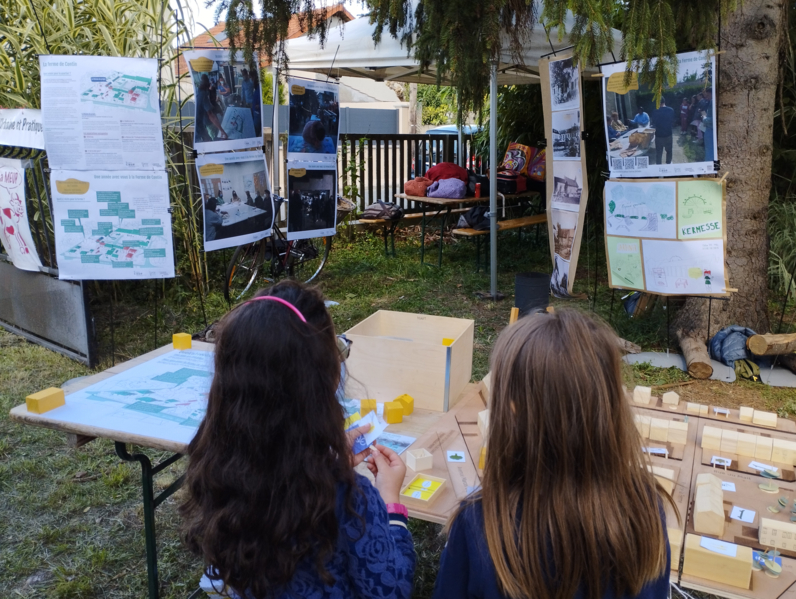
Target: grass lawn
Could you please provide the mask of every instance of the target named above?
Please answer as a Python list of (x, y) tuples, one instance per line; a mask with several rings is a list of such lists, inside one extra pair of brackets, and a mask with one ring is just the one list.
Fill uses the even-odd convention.
[[(146, 569), (138, 466), (119, 462), (109, 441), (95, 441), (75, 450), (66, 447), (64, 434), (13, 423), (8, 419), (8, 409), (22, 402), (29, 393), (92, 373), (89, 369), (13, 335), (0, 331), (0, 497), (0, 587), (3, 597), (104, 598), (140, 598), (146, 596)], [(499, 288), (508, 297), (500, 304), (477, 299), (475, 291), (489, 291), (489, 276), (474, 272), (474, 245), (467, 243), (446, 245), (442, 269), (420, 265), (416, 238), (399, 236), (396, 259), (385, 259), (380, 239), (360, 233), (352, 242), (339, 238), (319, 283), (328, 298), (341, 304), (330, 309), (339, 332), (346, 330), (379, 308), (475, 319), (473, 380), (480, 380), (488, 370), (488, 354), (497, 335), (506, 324), (513, 301), (514, 272), (550, 271), (546, 234), (535, 247), (530, 236), (519, 239), (516, 234), (501, 234)], [(197, 295), (186, 292), (179, 282), (167, 282), (156, 321), (154, 303), (146, 299), (141, 284), (115, 286), (114, 337), (117, 363), (163, 345), (174, 331), (198, 332), (205, 327)], [(195, 588), (201, 573), (201, 562), (184, 550), (179, 539), (178, 492), (157, 510), (159, 565), (163, 598), (185, 598)], [(728, 406), (751, 405), (779, 411), (782, 416), (796, 412), (796, 392), (742, 382), (730, 385), (707, 380), (683, 388), (682, 396), (689, 400)], [(611, 318), (611, 292), (600, 279), (596, 299), (596, 314), (611, 321), (621, 336), (646, 348), (662, 349), (666, 344), (666, 313), (661, 302), (644, 319), (630, 319), (622, 312), (618, 293)], [(443, 542), (438, 526), (413, 520), (412, 527), (418, 553), (415, 598), (430, 597)], [(606, 276), (601, 244), (584, 243), (575, 291), (593, 293), (595, 264), (601, 264), (601, 277)], [(626, 383), (655, 385), (687, 379), (682, 372), (639, 366), (625, 369)], [(105, 357), (96, 372), (110, 366), (110, 309), (107, 301), (94, 307)], [(220, 292), (214, 289), (204, 298), (208, 322), (218, 319), (228, 308)], [(179, 476), (185, 466), (182, 460), (155, 481), (162, 489)], [(568, 302), (572, 307), (588, 310), (589, 301)], [(146, 451), (153, 460), (166, 455), (156, 451)]]

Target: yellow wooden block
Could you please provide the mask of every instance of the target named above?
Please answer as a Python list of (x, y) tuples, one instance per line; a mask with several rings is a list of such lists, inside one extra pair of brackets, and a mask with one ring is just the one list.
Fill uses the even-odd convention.
[(654, 441), (667, 442), (668, 438), (669, 421), (664, 419), (651, 418), (650, 423), (650, 428), (649, 439)]
[(480, 453), (478, 467), (483, 470), (485, 466), (485, 463), (487, 448), (486, 446), (482, 446)]
[(450, 346), (454, 343), (454, 339), (448, 338), (443, 338), (442, 340), (442, 344), (445, 346)]
[(407, 394), (403, 394), (399, 396), (393, 401), (399, 402), (402, 406), (404, 415), (409, 415), (413, 413), (414, 407), (414, 398)]
[(28, 411), (33, 413), (42, 414), (65, 404), (65, 395), (63, 389), (51, 387), (30, 395), (26, 397), (26, 406)]
[(425, 474), (417, 474), (400, 492), (402, 502), (410, 505), (429, 506), (435, 499), (441, 495), (446, 486), (446, 479), (440, 478)]
[(669, 421), (668, 438), (668, 442), (675, 444), (684, 445), (686, 444), (688, 432), (688, 423), (677, 421)]
[(714, 551), (701, 546), (702, 536), (689, 534), (686, 537), (684, 556), (683, 574), (717, 582), (749, 590), (751, 584), (752, 564), (752, 548), (723, 542), (722, 547), (726, 546), (729, 550), (725, 553)]
[(395, 401), (391, 402), (385, 402), (384, 407), (384, 420), (389, 424), (394, 424), (402, 422), (404, 413), (403, 405), (400, 402)]
[(751, 457), (755, 457), (755, 450), (757, 441), (757, 437), (755, 435), (747, 433), (738, 433), (737, 446), (736, 454), (739, 456)]
[(769, 437), (765, 437), (758, 435), (757, 437), (754, 457), (758, 460), (762, 460), (766, 461), (771, 460), (773, 447), (773, 439)]
[(753, 410), (753, 423), (761, 426), (765, 426), (773, 428), (777, 427), (778, 418), (776, 413), (766, 412), (758, 410)]
[(702, 433), (702, 440), (701, 445), (702, 449), (720, 451), (722, 436), (722, 429), (716, 428), (718, 427), (704, 426)]
[(754, 413), (754, 409), (750, 407), (740, 407), (740, 412), (739, 416), (741, 421), (746, 422), (752, 422)]
[(192, 340), (190, 335), (186, 333), (177, 333), (173, 335), (173, 345), (174, 349), (181, 350), (191, 349), (192, 345)]
[(406, 461), (407, 466), (416, 472), (433, 469), (433, 456), (430, 452), (423, 448), (407, 450)]
[(377, 411), (377, 401), (374, 399), (364, 399), (360, 401), (360, 412), (363, 418), (369, 413)]
[(720, 450), (722, 453), (735, 454), (737, 451), (738, 431), (722, 430), (722, 436)]
[(662, 399), (663, 404), (670, 406), (672, 409), (678, 406), (680, 399), (679, 395), (675, 392), (671, 391), (663, 394)]

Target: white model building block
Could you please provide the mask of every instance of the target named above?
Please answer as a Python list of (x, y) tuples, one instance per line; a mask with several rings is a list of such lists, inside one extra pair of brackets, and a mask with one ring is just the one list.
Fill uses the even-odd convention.
[(740, 407), (739, 413), (740, 420), (743, 422), (752, 422), (754, 413), (754, 409), (750, 407)]
[(759, 527), (759, 542), (764, 546), (791, 551), (796, 551), (796, 524), (761, 517)]
[(771, 460), (780, 464), (786, 464), (792, 467), (796, 461), (796, 443), (789, 441), (778, 439), (773, 439), (773, 445), (772, 449)]
[(770, 461), (772, 456), (773, 442), (772, 438), (758, 435), (757, 438), (755, 452), (754, 456), (756, 460)]
[(677, 407), (679, 405), (680, 397), (676, 392), (671, 391), (663, 394), (662, 397), (662, 401), (664, 405), (667, 405), (673, 408)]
[(775, 428), (777, 427), (778, 418), (776, 413), (766, 412), (758, 410), (754, 410), (753, 414), (753, 418), (752, 422), (757, 425)]
[(669, 421), (668, 438), (668, 442), (674, 444), (685, 445), (687, 440), (688, 428), (688, 423), (677, 421)]
[(699, 414), (701, 405), (697, 403), (690, 402), (686, 402), (686, 410), (688, 413)]
[(478, 413), (478, 417), (477, 422), (480, 434), (485, 443), (487, 439), (489, 423), (490, 412), (489, 408)]
[(640, 386), (635, 386), (633, 393), (633, 400), (635, 403), (647, 405), (650, 403), (651, 399), (652, 390), (650, 387)]
[(722, 429), (716, 428), (718, 427), (704, 426), (702, 433), (702, 440), (701, 445), (702, 449), (720, 451), (722, 435)]
[(754, 458), (757, 440), (756, 435), (745, 433), (738, 433), (736, 455)]
[(694, 529), (699, 533), (721, 537), (724, 531), (725, 519), (723, 505), (723, 492), (720, 478), (708, 473), (698, 475), (693, 511), (694, 521)]
[(650, 430), (649, 439), (654, 441), (667, 442), (668, 438), (669, 421), (664, 419), (652, 418), (650, 420)]
[(737, 450), (738, 431), (724, 430), (722, 432), (722, 437), (720, 449), (721, 453), (734, 454), (738, 451)]
[(634, 421), (638, 430), (640, 435), (644, 438), (649, 438), (650, 432), (650, 423), (651, 419), (649, 416), (641, 415), (634, 415)]
[(743, 546), (726, 543), (722, 543), (733, 551), (720, 552), (711, 550), (702, 546), (702, 536), (689, 534), (686, 537), (684, 553), (683, 574), (713, 581), (745, 589), (749, 589), (751, 585), (752, 567), (752, 548)]
[(407, 450), (406, 465), (414, 471), (419, 472), (432, 469), (433, 465), (433, 455), (425, 449), (419, 448), (420, 449)]

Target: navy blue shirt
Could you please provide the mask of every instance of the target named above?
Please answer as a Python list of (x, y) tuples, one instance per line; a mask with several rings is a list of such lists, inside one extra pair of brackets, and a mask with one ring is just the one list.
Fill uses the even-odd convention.
[(656, 131), (656, 137), (668, 137), (672, 136), (672, 129), (675, 117), (674, 110), (670, 107), (664, 105), (657, 110), (654, 116), (654, 124)]
[[(499, 589), (494, 565), (489, 554), (485, 533), (482, 505), (479, 501), (465, 507), (453, 523), (441, 560), (441, 565), (437, 578), (433, 599), (506, 599)], [(670, 550), (667, 537), (666, 545), (667, 549), (666, 568), (662, 576), (646, 585), (634, 599), (666, 599), (669, 595)], [(620, 598), (609, 591), (603, 595), (604, 599), (631, 599), (626, 596)], [(572, 599), (584, 599), (586, 595), (582, 587)]]

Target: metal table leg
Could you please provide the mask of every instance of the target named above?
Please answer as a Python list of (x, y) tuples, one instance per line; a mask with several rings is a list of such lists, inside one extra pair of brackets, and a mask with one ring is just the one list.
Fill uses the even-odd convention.
[(441, 268), (442, 253), (443, 247), (443, 241), (445, 226), (446, 228), (447, 219), (451, 212), (451, 208), (449, 205), (442, 219), (442, 222), (439, 234), (438, 259), (438, 268)]
[(425, 242), (426, 218), (426, 207), (423, 203), (423, 207), (421, 223), (421, 264), (424, 264)]
[(183, 454), (175, 454), (153, 467), (147, 455), (135, 453), (129, 454), (125, 443), (115, 442), (115, 450), (118, 457), (124, 461), (140, 463), (142, 472), (143, 505), (148, 586), (148, 599), (159, 599), (159, 588), (155, 523), (155, 509), (182, 486), (185, 476), (184, 474), (157, 496), (154, 495), (153, 479), (156, 475), (181, 458)]

